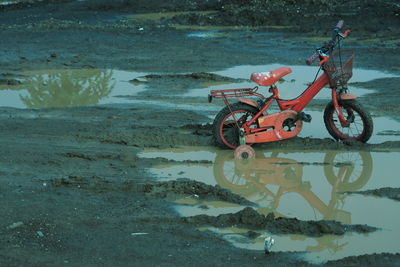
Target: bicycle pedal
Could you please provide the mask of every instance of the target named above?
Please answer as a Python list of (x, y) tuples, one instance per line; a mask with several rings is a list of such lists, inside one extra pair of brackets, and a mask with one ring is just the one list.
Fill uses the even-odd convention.
[(312, 119), (311, 115), (304, 113), (305, 112), (300, 112), (297, 116), (298, 119), (308, 123), (311, 122)]

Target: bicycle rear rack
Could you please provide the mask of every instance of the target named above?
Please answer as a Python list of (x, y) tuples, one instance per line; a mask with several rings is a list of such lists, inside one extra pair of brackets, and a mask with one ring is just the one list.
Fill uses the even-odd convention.
[(211, 90), (209, 95), (208, 96), (208, 100), (211, 104), (212, 99), (215, 98), (220, 98), (224, 99), (224, 102), (227, 102), (226, 98), (234, 97), (255, 96), (261, 98), (265, 98), (262, 94), (258, 93), (257, 94), (258, 86), (257, 86), (253, 88), (228, 89), (220, 90)]

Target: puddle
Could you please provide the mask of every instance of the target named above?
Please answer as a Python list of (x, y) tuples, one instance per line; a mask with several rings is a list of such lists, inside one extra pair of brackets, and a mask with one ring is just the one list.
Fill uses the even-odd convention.
[(194, 32), (187, 35), (188, 37), (205, 38), (214, 38), (225, 37), (233, 35), (232, 33), (222, 32), (214, 30), (209, 30), (211, 31), (204, 31)]
[(166, 12), (146, 13), (136, 14), (126, 15), (122, 16), (122, 18), (142, 21), (149, 20), (158, 22), (162, 20), (163, 19), (170, 19), (178, 15), (185, 15), (198, 14), (205, 15), (214, 13), (217, 11), (180, 11), (178, 12)]
[[(397, 244), (400, 231), (398, 224), (400, 217), (400, 203), (389, 199), (353, 194), (338, 193), (349, 191), (361, 191), (385, 187), (400, 187), (400, 180), (393, 175), (400, 172), (399, 160), (400, 152), (385, 153), (381, 152), (308, 152), (304, 153), (296, 152), (283, 153), (263, 151), (257, 151), (257, 158), (252, 161), (234, 161), (232, 152), (209, 148), (195, 148), (188, 147), (170, 151), (144, 151), (139, 156), (148, 158), (163, 157), (171, 160), (180, 161), (190, 158), (192, 161), (211, 160), (214, 164), (177, 163), (155, 167), (148, 170), (161, 180), (174, 180), (180, 178), (187, 178), (213, 185), (218, 185), (240, 195), (258, 204), (258, 212), (265, 214), (272, 212), (281, 217), (296, 217), (302, 220), (336, 220), (346, 224), (365, 224), (383, 229), (369, 234), (348, 233), (342, 236), (330, 235), (319, 237), (309, 237), (301, 235), (273, 235), (276, 242), (273, 251), (308, 251), (305, 259), (315, 262), (337, 259), (352, 255), (359, 255), (369, 253), (389, 252), (398, 253), (400, 250)], [(202, 229), (221, 233), (224, 238), (236, 246), (248, 249), (263, 250), (264, 237), (270, 234), (259, 230), (260, 237), (252, 239), (243, 234), (248, 230), (231, 228), (223, 229), (210, 227)], [(215, 215), (237, 211), (238, 207), (221, 204), (214, 207), (194, 199), (188, 201), (178, 201), (176, 209), (183, 217), (201, 214)]]
[(0, 88), (0, 106), (4, 106), (20, 108), (68, 107), (73, 106), (81, 106), (101, 104), (122, 103), (129, 103), (130, 101), (120, 97), (116, 98), (113, 96), (128, 95), (132, 96), (145, 89), (143, 85), (130, 83), (129, 80), (145, 75), (144, 73), (116, 70), (90, 69), (67, 69), (63, 70), (47, 70), (21, 73), (24, 78), (19, 78), (20, 84), (16, 85), (2, 85)]
[(16, 0), (12, 0), (14, 1), (0, 1), (0, 6), (14, 5), (15, 4), (27, 2), (29, 1), (18, 0), (20, 1)]
[(176, 200), (177, 205), (176, 210), (181, 214), (186, 214), (183, 216), (190, 216), (199, 214), (203, 214), (211, 216), (217, 216), (222, 213), (235, 213), (243, 209), (240, 205), (219, 201), (200, 201), (193, 198), (187, 198), (181, 199)]
[(4, 6), (14, 4), (18, 2), (14, 1), (0, 1), (0, 6)]

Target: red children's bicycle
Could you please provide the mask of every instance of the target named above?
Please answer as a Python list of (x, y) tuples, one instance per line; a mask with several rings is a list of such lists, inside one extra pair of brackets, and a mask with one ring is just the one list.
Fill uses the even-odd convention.
[[(257, 92), (258, 86), (251, 88), (216, 90), (211, 90), (209, 97), (209, 103), (214, 98), (222, 98), (226, 106), (217, 114), (213, 123), (213, 134), (218, 146), (234, 149), (240, 146), (239, 156), (248, 157), (253, 155), (251, 144), (277, 141), (294, 137), (299, 134), (302, 128), (302, 122), (311, 122), (311, 116), (302, 111), (308, 104), (327, 84), (331, 89), (331, 100), (327, 105), (324, 111), (324, 123), (330, 135), (337, 140), (351, 139), (367, 143), (373, 132), (373, 122), (370, 115), (356, 100), (356, 96), (348, 93), (347, 82), (352, 76), (352, 67), (354, 52), (340, 47), (340, 41), (346, 38), (351, 30), (347, 30), (342, 33), (343, 21), (340, 20), (333, 31), (332, 39), (324, 45), (316, 50), (316, 53), (305, 61), (310, 66), (318, 57), (320, 69), (324, 72), (311, 83), (305, 91), (295, 99), (287, 100), (281, 99), (276, 84), (281, 78), (293, 71), (288, 67), (283, 67), (271, 71), (251, 74), (251, 80), (261, 86), (269, 87), (270, 96), (266, 97)], [(281, 112), (269, 114), (268, 109), (275, 100)], [(247, 97), (257, 97), (257, 101), (250, 98), (239, 98), (239, 102), (230, 104), (227, 98)]]

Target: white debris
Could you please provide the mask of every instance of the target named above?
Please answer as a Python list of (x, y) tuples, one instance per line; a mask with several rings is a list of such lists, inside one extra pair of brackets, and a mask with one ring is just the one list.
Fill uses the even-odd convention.
[(8, 226), (7, 229), (14, 229), (19, 227), (23, 225), (24, 225), (24, 223), (20, 221), (18, 222), (16, 222)]
[(146, 235), (149, 233), (138, 232), (136, 233), (131, 233), (131, 236), (137, 236), (142, 235)]
[(264, 244), (264, 248), (265, 254), (268, 254), (270, 251), (275, 242), (275, 240), (271, 237), (266, 237), (265, 240)]

